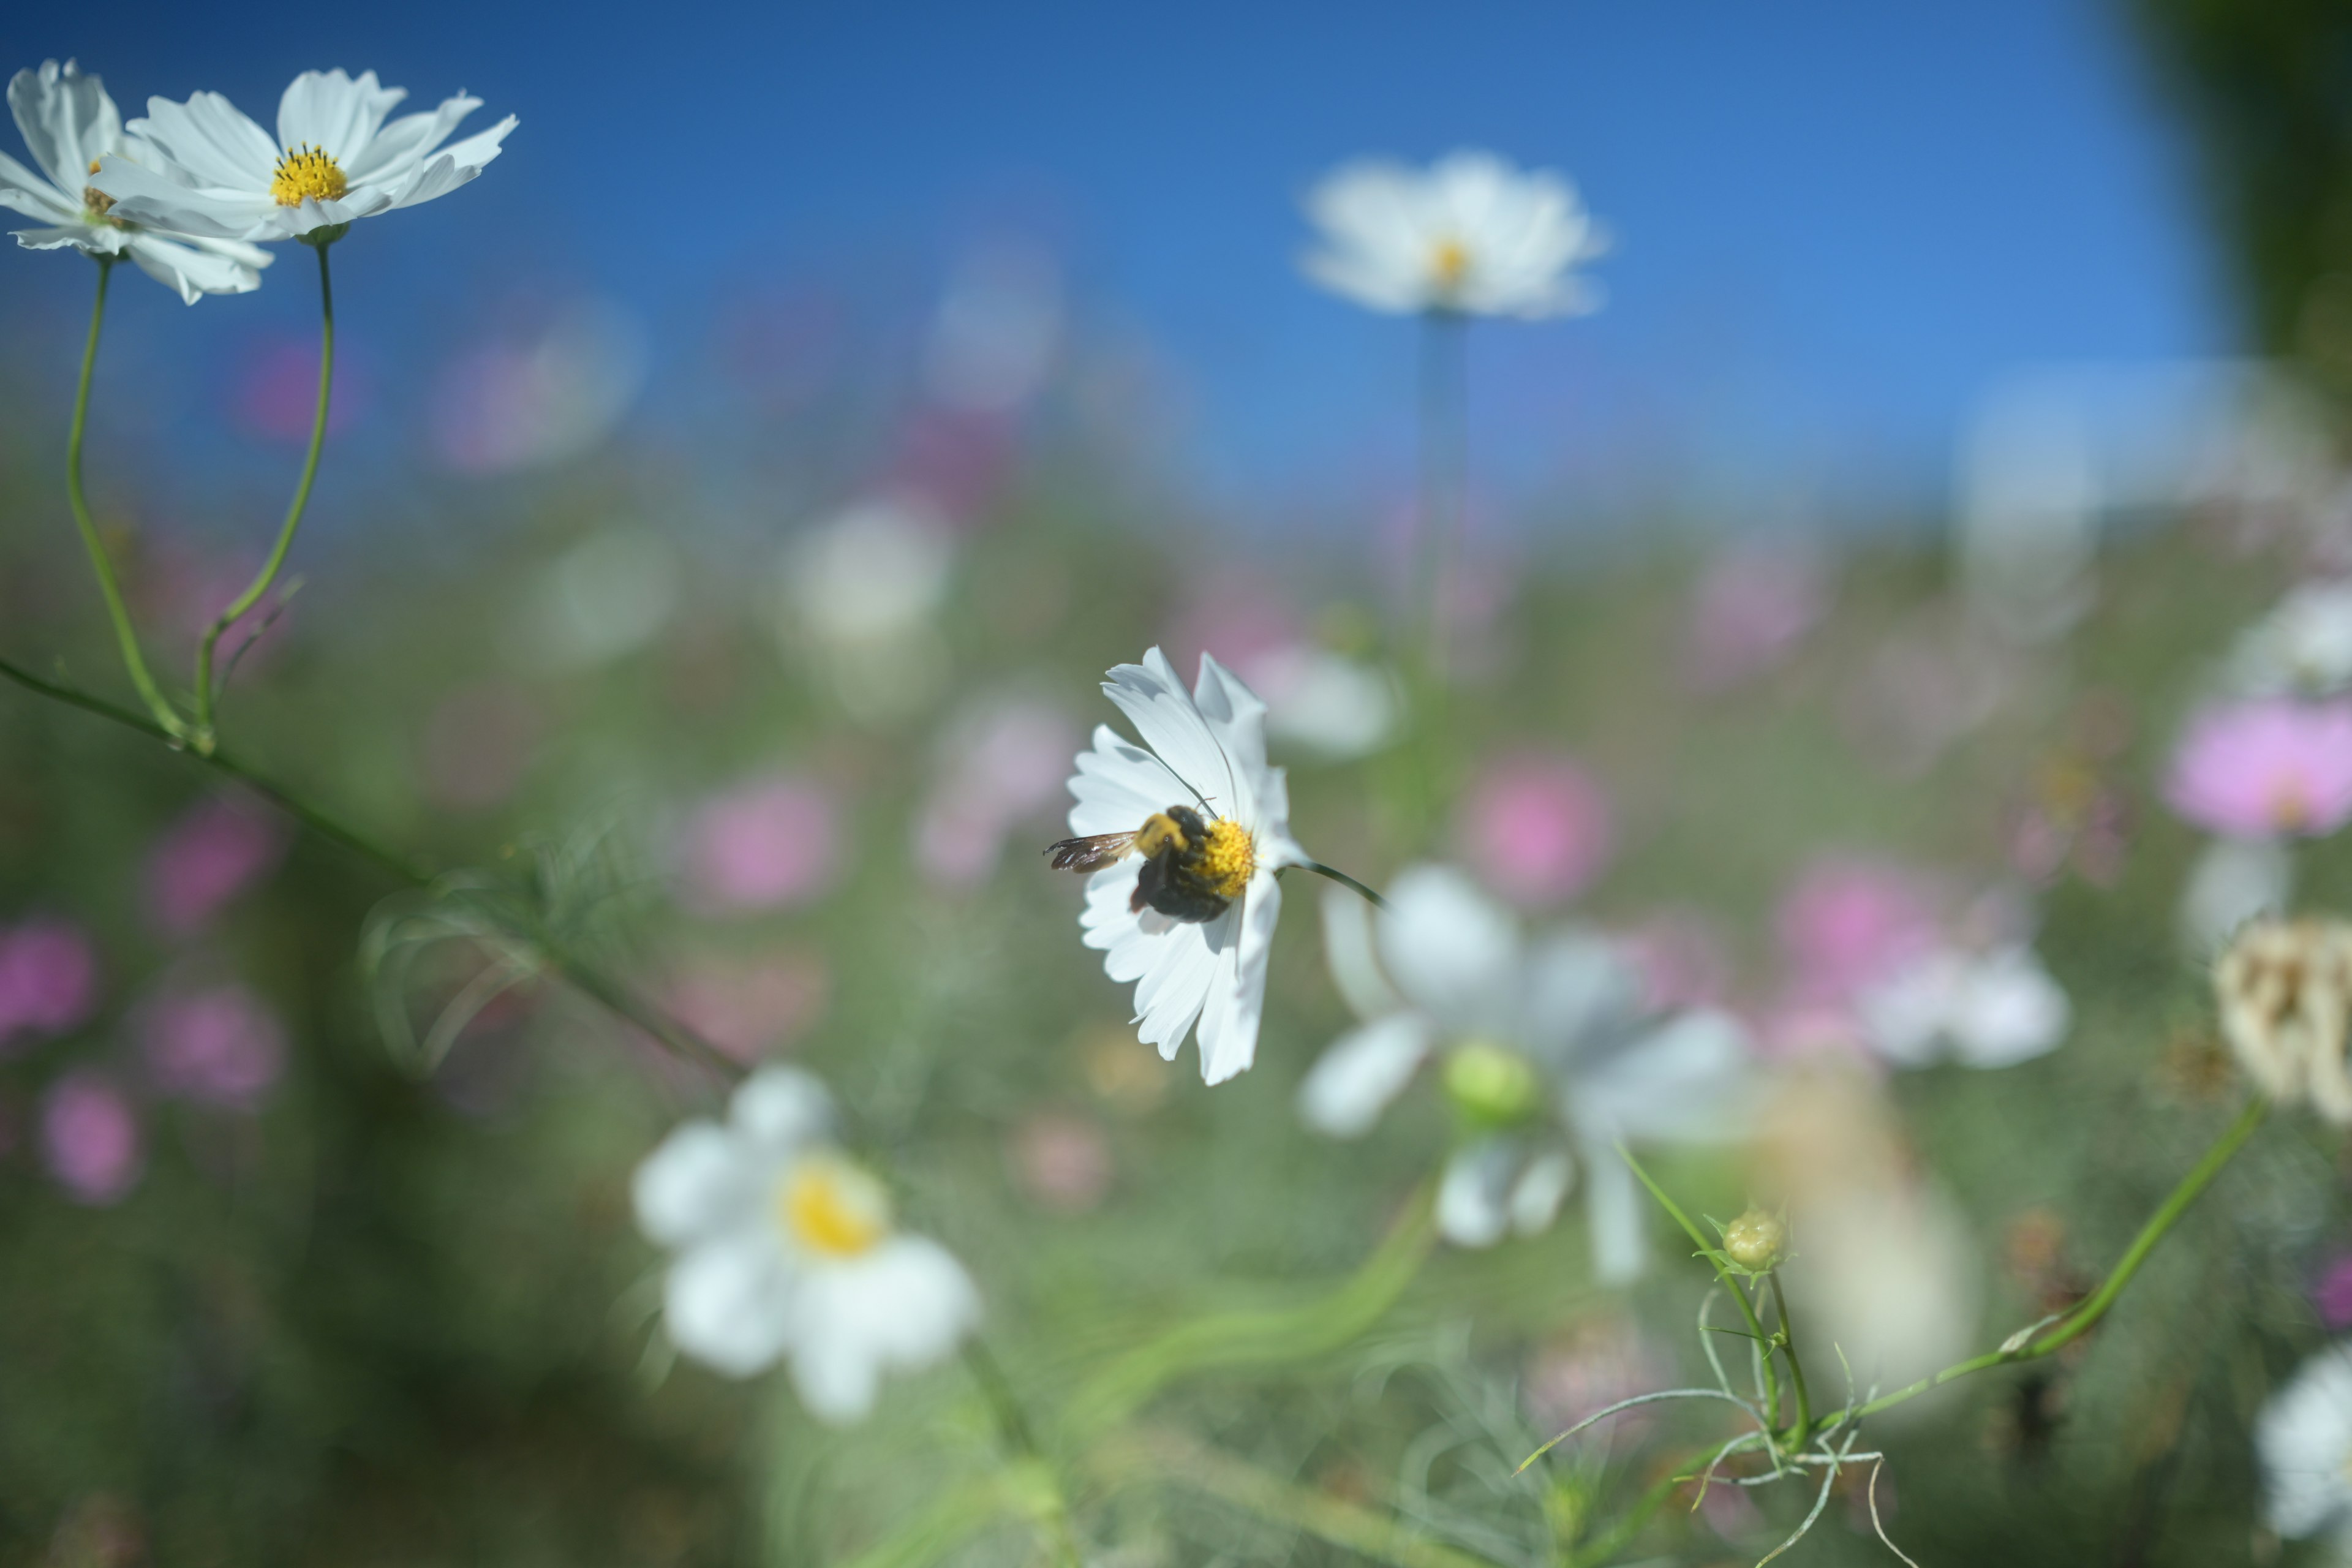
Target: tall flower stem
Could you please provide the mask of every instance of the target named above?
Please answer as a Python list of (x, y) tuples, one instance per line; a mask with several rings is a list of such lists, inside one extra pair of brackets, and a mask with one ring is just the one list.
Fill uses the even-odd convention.
[(1777, 1317), (1776, 1342), (1788, 1361), (1796, 1409), (1796, 1424), (1790, 1440), (1790, 1447), (1801, 1448), (1812, 1432), (1811, 1407), (1808, 1385), (1795, 1342), (1790, 1320), (1778, 1269), (1772, 1269), (1768, 1276)]
[(208, 752), (215, 746), (215, 662), (218, 640), (266, 595), (282, 569), (304, 514), (317, 472), (328, 421), (334, 355), (335, 328), (329, 256), (331, 238), (311, 242), (318, 258), (322, 310), (322, 341), (314, 418), (306, 460), (290, 506), (270, 553), (253, 583), (207, 627), (197, 656), (195, 689), (195, 726), (191, 743), (201, 752)]
[(1387, 909), (1386, 900), (1381, 894), (1355, 878), (1320, 862), (1309, 860), (1301, 863), (1300, 868), (1349, 888), (1375, 908)]
[[(442, 874), (373, 840), (215, 744), (208, 749), (183, 744), (183, 736), (137, 713), (0, 659), (0, 676), (31, 691), (188, 752), (210, 770), (235, 780), (280, 809), (315, 835), (334, 843), (411, 887), (431, 889)], [(526, 942), (547, 967), (581, 994), (651, 1037), (674, 1054), (729, 1079), (741, 1079), (746, 1068), (708, 1040), (574, 954), (545, 931), (516, 923), (509, 932)]]
[(136, 691), (167, 737), (176, 742), (187, 732), (185, 723), (162, 693), (146, 665), (110, 560), (96, 527), (87, 501), (83, 478), (83, 453), (89, 401), (112, 268), (118, 258), (100, 255), (96, 297), (85, 344), (68, 443), (68, 489), (71, 510), (96, 576), (129, 674)]

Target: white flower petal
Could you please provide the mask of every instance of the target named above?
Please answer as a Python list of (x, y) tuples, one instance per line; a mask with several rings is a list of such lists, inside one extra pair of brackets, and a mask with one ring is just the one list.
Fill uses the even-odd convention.
[[(187, 243), (177, 243), (143, 231), (130, 235), (123, 248), (143, 272), (178, 291), (184, 301), (192, 304), (205, 294), (250, 292), (261, 285), (258, 267), (219, 250)], [(266, 265), (268, 253), (258, 253)]]
[(640, 1230), (656, 1244), (675, 1247), (734, 1228), (744, 1223), (762, 1195), (759, 1189), (767, 1173), (741, 1141), (716, 1122), (699, 1119), (679, 1125), (638, 1167), (632, 1182), (632, 1196)]
[(1140, 739), (1170, 768), (1189, 796), (1195, 796), (1217, 815), (1228, 814), (1234, 793), (1230, 768), (1212, 730), (1158, 647), (1147, 651), (1141, 663), (1116, 666), (1102, 689), (1135, 726)]
[(1521, 1153), (1510, 1140), (1490, 1137), (1454, 1151), (1442, 1173), (1434, 1215), (1440, 1235), (1455, 1245), (1476, 1249), (1495, 1245), (1509, 1231), (1508, 1193), (1520, 1164)]
[(665, 1281), (665, 1329), (680, 1352), (730, 1376), (747, 1377), (773, 1363), (786, 1348), (795, 1327), (797, 1279), (771, 1226), (744, 1226), (690, 1248), (675, 1260)]
[(1375, 917), (1372, 906), (1354, 891), (1335, 886), (1327, 890), (1321, 901), (1327, 960), (1336, 989), (1359, 1019), (1371, 1020), (1406, 1010), (1407, 1005), (1380, 969), (1376, 950)]
[(347, 177), (353, 183), (373, 182), (391, 183), (424, 165), (469, 112), (480, 107), (483, 100), (462, 94), (442, 101), (434, 110), (404, 116), (384, 124), (366, 144), (341, 162)]
[(830, 1095), (819, 1079), (801, 1068), (771, 1065), (753, 1072), (735, 1091), (730, 1104), (730, 1124), (743, 1136), (779, 1159), (827, 1136), (832, 1124), (833, 1108)]
[(964, 1268), (942, 1246), (921, 1237), (897, 1237), (860, 1257), (835, 1261), (809, 1272), (796, 1299), (791, 1322), (792, 1372), (796, 1389), (813, 1415), (837, 1425), (856, 1422), (870, 1413), (883, 1373), (915, 1371), (946, 1358), (981, 1320), (981, 1298)]
[(1270, 874), (1255, 877), (1241, 899), (1202, 931), (1217, 958), (1197, 1036), (1203, 1081), (1212, 1085), (1228, 1080), (1253, 1065), (1262, 1020), (1264, 994), (1272, 933), (1279, 913), (1281, 891)]
[(1575, 1166), (1567, 1152), (1555, 1149), (1540, 1152), (1529, 1161), (1512, 1186), (1506, 1204), (1512, 1230), (1522, 1237), (1538, 1235), (1549, 1227), (1574, 1183)]
[(61, 192), (79, 192), (87, 179), (90, 163), (120, 147), (124, 131), (118, 110), (97, 76), (82, 74), (75, 62), (49, 60), (37, 69), (21, 69), (11, 79), (7, 95), (13, 115), (32, 156)]
[(100, 171), (89, 183), (117, 201), (111, 215), (135, 224), (179, 234), (225, 239), (244, 239), (271, 230), (275, 204), (266, 195), (194, 190), (118, 156), (102, 158)]
[(1170, 795), (1181, 786), (1158, 760), (1104, 724), (1095, 731), (1093, 750), (1079, 754), (1068, 785), (1075, 801), (1067, 818), (1073, 836), (1090, 837), (1136, 831), (1149, 816), (1183, 801)]
[(1987, 955), (1977, 963), (1952, 1031), (1958, 1057), (1968, 1065), (1982, 1068), (2002, 1068), (2047, 1054), (2063, 1041), (2071, 1024), (2071, 1005), (2067, 994), (2029, 950), (2011, 947)]
[(30, 216), (72, 221), (79, 219), (84, 209), (79, 200), (69, 198), (48, 181), (5, 154), (0, 153), (0, 205)]
[(1377, 918), (1378, 946), (1383, 968), (1402, 995), (1451, 1032), (1465, 1034), (1497, 1032), (1507, 1024), (1520, 956), (1520, 936), (1515, 919), (1457, 868), (1425, 865), (1409, 868), (1396, 878), (1388, 891), (1388, 906)]
[(2255, 1448), (2263, 1474), (2266, 1518), (2272, 1529), (2288, 1539), (2303, 1539), (2342, 1529), (2352, 1522), (2352, 1345), (2338, 1343), (2310, 1357), (2288, 1384), (2264, 1403), (2255, 1424)]
[[(184, 103), (151, 97), (146, 118), (131, 121), (129, 131), (152, 144), (194, 186), (210, 191), (267, 194), (280, 152), (267, 132), (220, 93), (198, 92)], [(110, 195), (122, 195), (101, 184)]]
[(405, 89), (383, 89), (372, 69), (355, 80), (341, 68), (326, 72), (304, 71), (283, 92), (278, 116), (278, 142), (280, 150), (312, 146), (324, 151), (350, 174), (349, 166), (365, 149), (392, 109), (406, 97)]
[(1570, 1076), (1568, 1114), (1579, 1125), (1586, 1149), (1600, 1162), (1617, 1140), (1661, 1139), (1702, 1141), (1735, 1135), (1750, 1086), (1747, 1032), (1736, 1018), (1721, 1011), (1702, 1009), (1674, 1016), (1636, 1034), (1626, 1047), (1588, 1062)]
[(1649, 1250), (1647, 1238), (1648, 1218), (1644, 1206), (1650, 1201), (1622, 1157), (1612, 1148), (1591, 1150), (1585, 1184), (1585, 1207), (1597, 1276), (1605, 1283), (1621, 1284), (1638, 1277), (1646, 1265)]
[(1351, 1138), (1365, 1134), (1407, 1084), (1429, 1053), (1434, 1036), (1426, 1018), (1405, 1011), (1372, 1021), (1343, 1035), (1323, 1052), (1298, 1087), (1298, 1113), (1308, 1127), (1329, 1137)]

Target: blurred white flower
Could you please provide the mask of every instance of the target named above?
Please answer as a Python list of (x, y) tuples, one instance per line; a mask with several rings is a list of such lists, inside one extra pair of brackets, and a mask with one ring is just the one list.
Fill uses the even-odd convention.
[(570, 302), (534, 332), (471, 347), (445, 367), (437, 378), (433, 414), (434, 444), (444, 463), (461, 473), (491, 474), (550, 467), (574, 459), (593, 448), (625, 413), (642, 384), (647, 361), (646, 335), (636, 320), (612, 301), (583, 300)]
[(850, 1161), (830, 1141), (831, 1100), (816, 1079), (796, 1068), (771, 1067), (753, 1074), (735, 1091), (727, 1121), (692, 1120), (676, 1130), (636, 1171), (632, 1192), (640, 1227), (650, 1239), (676, 1252), (664, 1289), (666, 1331), (681, 1352), (730, 1376), (745, 1377), (788, 1358), (796, 1390), (814, 1415), (835, 1424), (854, 1422), (869, 1414), (883, 1372), (917, 1370), (943, 1359), (978, 1322), (982, 1305), (963, 1266), (935, 1241), (894, 1231), (888, 1194), (877, 1177)]
[[(1097, 726), (1092, 749), (1077, 756), (1066, 849), (1095, 839), (1098, 854), (1118, 856), (1090, 877), (1081, 922), (1086, 945), (1105, 952), (1105, 971), (1115, 982), (1135, 982), (1139, 1039), (1171, 1060), (1196, 1022), (1202, 1078), (1212, 1085), (1231, 1079), (1253, 1064), (1261, 1019), (1270, 945), (1282, 902), (1276, 873), (1308, 858), (1289, 834), (1286, 775), (1265, 762), (1265, 705), (1214, 658), (1203, 654), (1195, 691), (1187, 693), (1163, 653), (1155, 647), (1138, 663), (1113, 668), (1103, 689), (1133, 724), (1144, 744), (1130, 743), (1108, 726)], [(1191, 825), (1162, 843), (1119, 847), (1158, 823), (1175, 826), (1189, 816)]]
[(40, 174), (0, 153), (0, 205), (41, 221), (45, 226), (11, 231), (23, 248), (73, 249), (95, 257), (127, 256), (148, 275), (175, 289), (188, 304), (207, 293), (241, 293), (259, 288), (258, 270), (274, 259), (266, 250), (231, 239), (183, 237), (165, 238), (118, 211), (113, 198), (89, 183), (108, 156), (139, 164), (159, 163), (161, 154), (124, 126), (100, 78), (80, 72), (76, 63), (50, 61), (16, 73), (6, 92), (13, 116)]
[(2213, 983), (2221, 1032), (2241, 1064), (2266, 1095), (2284, 1105), (2308, 1100), (2324, 1118), (2339, 1125), (2352, 1125), (2352, 1065), (2346, 1058), (2352, 1043), (2352, 923), (2334, 920), (2267, 918), (2253, 921), (2240, 931), (2214, 965)]
[(814, 656), (845, 706), (860, 718), (879, 721), (910, 713), (936, 694), (947, 677), (948, 649), (932, 621), (946, 598), (956, 557), (956, 542), (944, 518), (930, 505), (909, 496), (878, 494), (863, 499), (795, 539), (783, 552), (781, 579), (782, 631), (788, 645), (798, 645)]
[(940, 739), (936, 779), (915, 824), (916, 867), (929, 881), (950, 887), (971, 887), (986, 879), (996, 868), (1006, 836), (1018, 822), (1044, 812), (1059, 795), (1078, 736), (1076, 727), (1059, 708), (1031, 698), (1010, 694), (972, 700)]
[(1269, 735), (1333, 761), (1351, 760), (1379, 751), (1393, 736), (1403, 703), (1399, 684), (1391, 671), (1310, 644), (1295, 644), (1260, 655), (1247, 665), (1254, 682), (1267, 702)]
[(2229, 669), (2233, 684), (2247, 695), (2328, 697), (2352, 689), (2352, 579), (2331, 579), (2300, 584), (2263, 619), (2242, 634), (2233, 650)]
[(1060, 343), (1062, 310), (1060, 273), (1053, 255), (1038, 244), (1003, 239), (976, 248), (960, 263), (939, 306), (923, 365), (924, 384), (932, 395), (952, 407), (992, 414), (1016, 409), (1034, 395), (1049, 371)]
[(1386, 161), (1362, 161), (1344, 165), (1319, 183), (1306, 199), (1307, 213), (1322, 232), (1320, 247), (1304, 257), (1301, 267), (1318, 284), (1372, 310), (1392, 313), (1446, 312), (1536, 319), (1590, 311), (1600, 302), (1598, 287), (1571, 269), (1604, 252), (1609, 242), (1569, 181), (1553, 171), (1523, 172), (1491, 153), (1458, 151), (1424, 170)]
[(146, 118), (130, 123), (159, 153), (155, 170), (119, 156), (102, 157), (90, 183), (115, 201), (115, 216), (193, 235), (248, 241), (295, 238), (440, 196), (472, 180), (498, 155), (515, 116), (450, 146), (442, 146), (459, 122), (482, 102), (461, 93), (432, 111), (385, 121), (407, 91), (381, 87), (373, 70), (354, 79), (341, 70), (302, 72), (281, 95), (275, 139), (219, 93), (199, 92), (183, 104), (153, 97)]
[(2333, 1534), (2340, 1555), (2352, 1555), (2352, 1343), (2338, 1342), (2307, 1359), (2291, 1382), (2266, 1400), (2255, 1421), (2254, 1440), (2263, 1487), (2266, 1521), (2279, 1535), (2294, 1540)]
[(682, 592), (681, 571), (672, 545), (662, 535), (638, 526), (605, 529), (571, 546), (531, 582), (500, 638), (505, 652), (517, 666), (537, 673), (570, 673), (594, 668), (639, 649), (659, 634), (676, 612)]
[(1855, 1006), (1872, 1046), (1882, 1056), (1900, 1066), (1919, 1067), (1947, 1057), (1966, 1066), (1985, 1068), (2006, 1067), (2046, 1054), (2062, 1042), (2072, 1021), (2069, 997), (2028, 948), (2006, 944), (1986, 952), (1946, 945), (1913, 959), (1858, 994)]
[(2224, 837), (2213, 839), (2200, 855), (2184, 886), (2177, 918), (2182, 949), (2194, 960), (2209, 959), (2239, 928), (2259, 914), (2279, 912), (2286, 909), (2294, 884), (2293, 857), (2284, 844), (2275, 838), (2245, 839)]
[(1361, 1136), (1433, 1053), (1444, 1053), (1445, 1088), (1476, 1131), (1450, 1158), (1438, 1194), (1439, 1227), (1451, 1241), (1475, 1247), (1547, 1227), (1582, 1164), (1596, 1264), (1602, 1278), (1619, 1281), (1638, 1273), (1645, 1258), (1643, 1195), (1613, 1146), (1622, 1140), (1713, 1138), (1733, 1131), (1747, 1056), (1743, 1031), (1727, 1014), (1705, 1009), (1660, 1016), (1646, 1005), (1641, 975), (1612, 942), (1591, 931), (1567, 928), (1529, 944), (1511, 913), (1455, 868), (1422, 865), (1395, 879), (1386, 909), (1372, 915), (1350, 896), (1326, 899), (1324, 925), (1337, 984), (1365, 1023), (1334, 1041), (1300, 1085), (1299, 1113), (1312, 1129), (1334, 1137)]

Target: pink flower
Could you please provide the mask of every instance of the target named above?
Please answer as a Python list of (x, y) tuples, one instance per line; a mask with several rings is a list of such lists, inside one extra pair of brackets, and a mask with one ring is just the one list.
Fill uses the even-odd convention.
[(1776, 932), (1791, 972), (1791, 997), (1804, 1007), (1841, 1003), (1939, 944), (1939, 926), (1935, 900), (1924, 879), (1898, 866), (1871, 860), (1833, 857), (1820, 860), (1801, 873), (1775, 914)]
[(66, 1076), (51, 1088), (43, 1104), (41, 1135), (45, 1161), (51, 1174), (76, 1200), (97, 1206), (119, 1202), (135, 1185), (142, 1168), (142, 1136), (135, 1112), (125, 1097), (102, 1076), (83, 1070)]
[(706, 962), (677, 979), (670, 992), (670, 1008), (680, 1020), (737, 1060), (750, 1063), (780, 1050), (816, 1021), (825, 1009), (830, 980), (823, 959), (811, 952), (787, 952), (747, 963)]
[(1074, 1215), (1097, 1208), (1108, 1194), (1116, 1172), (1109, 1142), (1097, 1123), (1083, 1117), (1042, 1111), (1026, 1118), (1013, 1133), (1008, 1149), (1009, 1161), (1022, 1190), (1039, 1207), (1058, 1214)]
[(0, 1049), (20, 1032), (47, 1037), (68, 1033), (90, 1017), (98, 1000), (97, 959), (89, 941), (78, 926), (54, 919), (35, 919), (0, 931)]
[(799, 775), (782, 774), (750, 784), (708, 801), (687, 828), (682, 859), (688, 901), (709, 913), (741, 913), (785, 908), (811, 901), (831, 887), (839, 870), (835, 805), (821, 786)]
[(1658, 914), (1626, 933), (1620, 944), (1642, 977), (1648, 1004), (1661, 1011), (1720, 1005), (1731, 984), (1731, 967), (1721, 932), (1704, 916), (1693, 911), (1675, 910)]
[(1486, 886), (1523, 908), (1543, 907), (1566, 900), (1586, 888), (1608, 862), (1612, 847), (1612, 814), (1603, 789), (1580, 766), (1563, 757), (1527, 753), (1495, 763), (1473, 787), (1456, 816), (1455, 833), (1462, 853)]
[(2312, 1288), (2311, 1299), (2324, 1324), (2331, 1331), (2339, 1331), (2352, 1326), (2352, 1255), (2336, 1258)]
[(196, 805), (166, 831), (150, 855), (146, 871), (147, 904), (154, 922), (172, 935), (186, 936), (200, 929), (248, 886), (276, 868), (286, 848), (286, 836), (280, 825), (251, 807), (223, 799)]
[(1764, 675), (1786, 659), (1825, 612), (1830, 586), (1819, 562), (1809, 554), (1744, 548), (1727, 551), (1709, 565), (1694, 588), (1684, 656), (1684, 671), (1686, 681), (1699, 691), (1719, 691)]
[(2210, 832), (2243, 839), (2294, 835), (2318, 837), (2332, 833), (2352, 818), (2352, 702), (2305, 703), (2282, 700), (2259, 700), (2209, 709), (2193, 719), (2175, 752), (2165, 792), (2168, 804), (2182, 818)]
[(283, 1072), (287, 1046), (282, 1026), (267, 1004), (247, 988), (235, 984), (161, 997), (146, 1010), (142, 1030), (147, 1063), (160, 1090), (202, 1102), (245, 1110), (257, 1109)]
[(939, 776), (915, 826), (917, 868), (932, 882), (950, 887), (974, 887), (993, 872), (1010, 828), (1059, 802), (1079, 741), (1076, 728), (1059, 710), (1039, 702), (1013, 698), (977, 710), (945, 737)]

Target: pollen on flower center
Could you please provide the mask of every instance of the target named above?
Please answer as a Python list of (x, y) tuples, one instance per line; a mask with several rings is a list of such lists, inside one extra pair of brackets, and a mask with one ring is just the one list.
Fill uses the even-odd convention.
[(868, 1173), (836, 1157), (819, 1154), (793, 1164), (775, 1192), (775, 1218), (792, 1240), (808, 1251), (835, 1259), (854, 1257), (869, 1250), (887, 1235), (890, 1225), (889, 1197), (880, 1183)]
[(1465, 278), (1471, 263), (1470, 252), (1460, 240), (1449, 237), (1439, 242), (1433, 249), (1431, 259), (1431, 272), (1439, 287), (1449, 289), (1458, 287)]
[(307, 198), (323, 201), (341, 198), (348, 189), (346, 178), (334, 158), (323, 150), (306, 143), (299, 149), (289, 147), (277, 163), (269, 191), (278, 206), (299, 206)]
[(1255, 868), (1255, 844), (1250, 833), (1231, 818), (1221, 817), (1210, 823), (1199, 868), (1202, 879), (1219, 896), (1230, 900), (1242, 895)]

